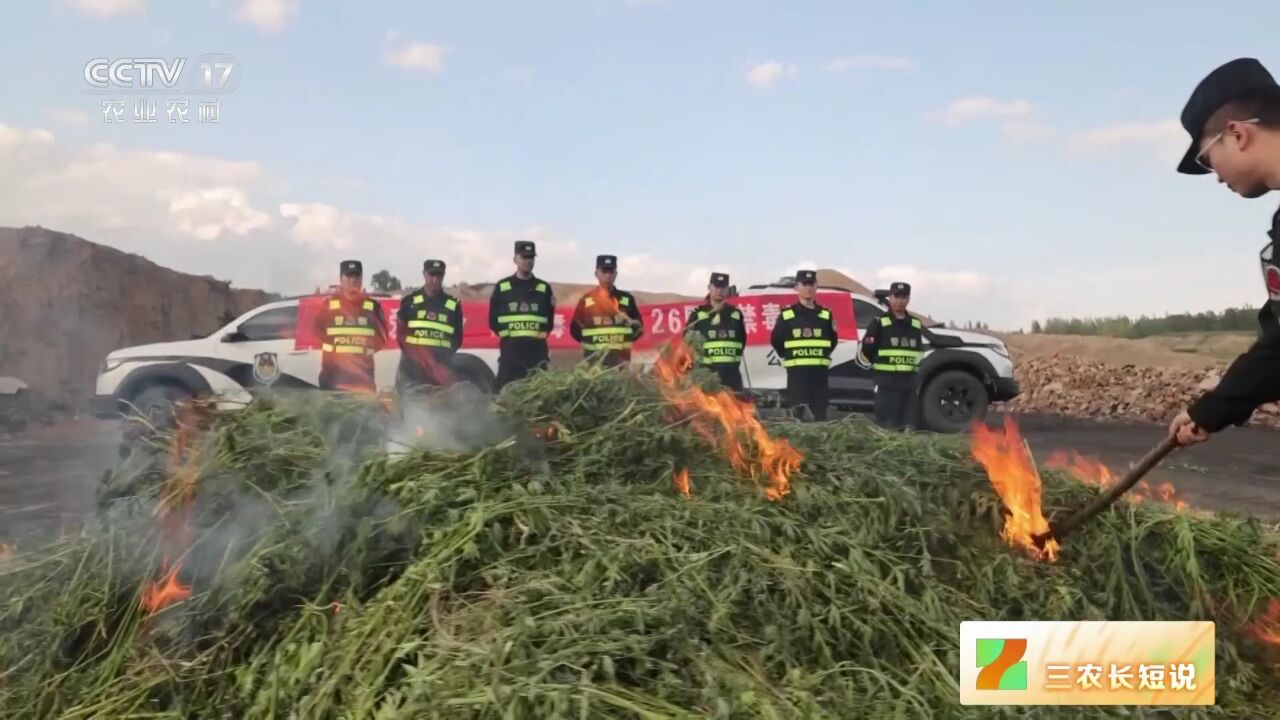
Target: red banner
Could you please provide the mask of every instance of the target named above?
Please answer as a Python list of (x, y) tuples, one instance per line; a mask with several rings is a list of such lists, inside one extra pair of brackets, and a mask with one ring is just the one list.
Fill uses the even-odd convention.
[[(796, 301), (794, 293), (736, 296), (730, 302), (741, 310), (748, 335), (747, 345), (768, 345), (771, 331), (781, 311)], [(644, 333), (635, 346), (636, 350), (654, 349), (673, 337), (682, 333), (689, 314), (700, 302), (642, 305), (639, 309), (644, 325)], [(499, 339), (488, 327), (488, 300), (462, 302), (464, 329), (462, 349), (497, 349)], [(839, 337), (850, 340), (858, 336), (852, 302), (847, 294), (836, 292), (819, 292), (817, 298), (818, 303), (831, 310)], [(323, 297), (311, 296), (299, 300), (298, 325), (294, 348), (300, 350), (318, 348), (320, 343), (315, 333), (313, 319)], [(573, 306), (558, 306), (555, 315), (555, 326), (547, 340), (550, 349), (572, 349), (580, 346), (568, 333)], [(381, 298), (380, 303), (389, 323), (390, 335), (394, 342), (400, 298)]]

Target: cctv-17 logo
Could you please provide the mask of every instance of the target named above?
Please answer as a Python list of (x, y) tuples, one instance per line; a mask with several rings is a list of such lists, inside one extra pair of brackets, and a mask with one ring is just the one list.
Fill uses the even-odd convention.
[[(200, 55), (190, 63), (186, 57), (163, 58), (156, 57), (96, 58), (89, 60), (84, 67), (83, 77), (89, 93), (119, 92), (140, 93), (158, 92), (204, 94), (220, 94), (232, 92), (238, 87), (242, 74), (240, 63), (233, 55), (222, 53)], [(196, 72), (188, 72), (189, 68), (197, 68)]]

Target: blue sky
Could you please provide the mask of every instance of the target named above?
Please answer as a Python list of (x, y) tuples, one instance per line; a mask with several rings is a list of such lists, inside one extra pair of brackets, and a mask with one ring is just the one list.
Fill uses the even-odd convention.
[[(804, 264), (844, 269), (867, 284), (914, 280), (917, 308), (940, 317), (1013, 329), (1050, 314), (1162, 313), (1260, 302), (1264, 297), (1255, 259), (1276, 201), (1244, 202), (1208, 178), (1181, 177), (1172, 170), (1184, 142), (1176, 117), (1192, 87), (1208, 70), (1234, 57), (1253, 56), (1280, 72), (1274, 39), (1280, 4), (1237, 2), (1227, 23), (1202, 2), (949, 3), (768, 2), (745, 0), (584, 0), (560, 2), (372, 2), (289, 0), (55, 0), (6, 8), (8, 62), (0, 67), (0, 182), (16, 189), (0, 200), (0, 224), (42, 224), (147, 256), (164, 265), (289, 293), (329, 280), (338, 260), (350, 254), (413, 278), (426, 255), (449, 260), (452, 279), (478, 281), (509, 270), (510, 240), (530, 236), (546, 246), (539, 273), (556, 280), (587, 280), (596, 252), (622, 255), (621, 286), (637, 289), (699, 291), (710, 269), (729, 269), (740, 283), (769, 279)], [(93, 57), (195, 56), (212, 52), (235, 54), (244, 75), (238, 90), (222, 97), (218, 124), (103, 123), (100, 95), (84, 94), (83, 65)]]

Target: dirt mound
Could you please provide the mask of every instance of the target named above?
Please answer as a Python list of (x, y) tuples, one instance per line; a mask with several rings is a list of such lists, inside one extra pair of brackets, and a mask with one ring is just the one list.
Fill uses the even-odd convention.
[(842, 273), (838, 271), (829, 269), (818, 269), (817, 274), (817, 282), (820, 287), (833, 287), (868, 296), (873, 296), (873, 290)]
[(129, 345), (186, 339), (194, 334), (207, 335), (241, 313), (276, 297), (263, 291), (231, 289), (229, 283), (209, 277), (189, 275), (156, 265), (145, 258), (90, 242), (76, 236), (37, 227), (0, 228), (0, 304), (5, 310), (5, 331), (0, 337), (0, 375), (13, 375), (26, 381), (35, 391), (55, 401), (78, 406), (93, 393), (98, 366), (108, 352)]
[(1014, 351), (1037, 357), (1060, 355), (1080, 356), (1099, 362), (1114, 364), (1131, 364), (1150, 367), (1166, 367), (1194, 370), (1212, 369), (1229, 362), (1248, 348), (1255, 338), (1253, 333), (1212, 332), (1208, 333), (1192, 333), (1132, 339), (1095, 336), (1036, 334), (1004, 334), (1000, 335)]
[[(1038, 356), (1014, 349), (1015, 372), (1021, 386), (1021, 395), (1003, 406), (1009, 411), (1046, 412), (1091, 419), (1143, 420), (1157, 422), (1168, 422), (1205, 391), (1216, 386), (1226, 365), (1219, 363), (1200, 368), (1150, 366), (1131, 363), (1106, 363), (1077, 355), (1057, 354)], [(1273, 404), (1261, 407), (1250, 423), (1280, 428), (1280, 406)]]

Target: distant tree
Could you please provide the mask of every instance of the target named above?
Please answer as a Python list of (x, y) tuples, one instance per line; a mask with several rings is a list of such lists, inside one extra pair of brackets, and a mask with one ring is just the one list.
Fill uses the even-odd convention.
[(371, 279), (373, 289), (378, 292), (390, 292), (402, 289), (401, 281), (396, 277), (390, 274), (388, 270), (384, 269), (374, 274)]
[(1097, 318), (1049, 318), (1043, 323), (1042, 332), (1052, 334), (1094, 335), (1138, 339), (1152, 336), (1178, 334), (1194, 332), (1235, 331), (1250, 331), (1256, 328), (1256, 310), (1245, 308), (1230, 308), (1221, 312), (1178, 313), (1157, 317), (1142, 316), (1135, 320), (1125, 315)]
[(1043, 329), (1038, 320), (1033, 320), (1030, 328), (1030, 332), (1034, 334), (1039, 334), (1043, 332)]

